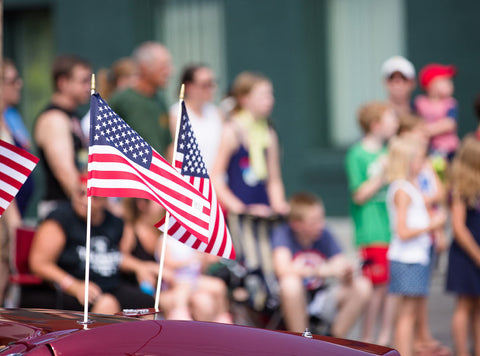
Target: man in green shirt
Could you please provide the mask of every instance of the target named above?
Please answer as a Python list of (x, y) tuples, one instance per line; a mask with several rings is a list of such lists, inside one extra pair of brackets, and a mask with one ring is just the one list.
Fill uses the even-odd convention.
[(158, 91), (167, 86), (170, 75), (172, 71), (171, 57), (169, 52), (162, 44), (150, 41), (142, 44), (134, 51), (133, 57), (137, 65), (137, 80), (133, 86), (117, 93), (109, 100), (109, 104), (114, 111), (121, 117), (143, 138), (159, 153), (169, 160), (172, 139), (170, 135), (168, 121), (168, 108), (163, 97)]

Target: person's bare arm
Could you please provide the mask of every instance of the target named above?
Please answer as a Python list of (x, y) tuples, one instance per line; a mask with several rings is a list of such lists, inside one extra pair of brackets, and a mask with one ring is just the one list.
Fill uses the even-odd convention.
[(14, 198), (7, 208), (4, 213), (3, 216), (5, 220), (8, 232), (10, 238), (15, 236), (17, 230), (22, 224), (22, 218), (15, 199)]
[(273, 263), (275, 272), (278, 278), (281, 278), (289, 274), (293, 273), (299, 276), (303, 275), (295, 267), (292, 258), (291, 251), (287, 247), (283, 246), (278, 246), (273, 251)]
[(431, 231), (439, 227), (445, 223), (446, 217), (442, 212), (432, 217), (429, 225), (424, 228), (412, 228), (408, 227), (407, 222), (407, 214), (408, 208), (411, 202), (411, 199), (406, 192), (400, 189), (395, 193), (394, 200), (394, 204), (396, 208), (397, 220), (395, 223), (396, 227), (397, 234), (401, 240), (408, 240), (417, 236), (425, 232)]
[(147, 261), (134, 257), (131, 253), (135, 246), (135, 238), (134, 231), (131, 225), (126, 223), (120, 244), (120, 250), (122, 253), (122, 260), (119, 268), (123, 271), (135, 273), (138, 283), (145, 281), (149, 282), (152, 285), (156, 285), (159, 267), (157, 263), (153, 261)]
[(332, 277), (337, 278), (341, 281), (345, 283), (350, 283), (353, 277), (353, 266), (351, 262), (342, 253), (338, 253), (330, 258), (323, 264), (319, 266), (318, 276), (326, 278)]
[(63, 189), (66, 193), (68, 197), (74, 197), (78, 190), (79, 174), (75, 164), (75, 160), (72, 135), (71, 130), (71, 123), (69, 119), (65, 114), (58, 110), (50, 110), (40, 116), (35, 127), (34, 138), (39, 148), (43, 149), (45, 155), (54, 175), (60, 183)]
[(285, 197), (285, 191), (281, 173), (280, 159), (278, 138), (274, 130), (270, 130), (271, 144), (267, 151), (267, 161), (268, 175), (267, 190), (270, 203), (273, 211), (281, 215), (286, 215), (290, 209)]
[(466, 205), (464, 201), (455, 196), (452, 205), (452, 221), (454, 237), (457, 242), (462, 248), (470, 257), (476, 265), (480, 267), (480, 246), (476, 242), (470, 231), (466, 225)]
[[(56, 283), (67, 293), (77, 298), (80, 303), (84, 305), (84, 291), (85, 285), (84, 281), (73, 277), (57, 265), (58, 259), (66, 244), (66, 237), (64, 231), (58, 223), (51, 220), (47, 220), (40, 225), (37, 230), (30, 251), (30, 267), (33, 273), (45, 280)], [(95, 284), (91, 282), (89, 289), (89, 301), (92, 302), (102, 293), (101, 289)]]
[(434, 123), (427, 123), (426, 126), (426, 131), (429, 136), (432, 137), (439, 135), (444, 133), (455, 132), (457, 128), (457, 123), (455, 119), (450, 117), (446, 117)]
[(376, 175), (371, 177), (365, 181), (353, 192), (352, 197), (353, 202), (358, 205), (362, 205), (371, 199), (385, 184), (385, 179), (384, 175), (385, 171), (385, 167), (387, 162), (387, 156), (382, 156), (378, 158), (378, 163), (380, 166), (380, 172)]

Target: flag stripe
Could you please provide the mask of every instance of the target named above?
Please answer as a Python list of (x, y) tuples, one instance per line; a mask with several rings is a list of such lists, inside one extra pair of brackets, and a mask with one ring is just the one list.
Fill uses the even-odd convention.
[(88, 195), (144, 198), (156, 201), (171, 213), (174, 218), (178, 220), (184, 229), (204, 243), (208, 242), (210, 226), (210, 202), (142, 138), (115, 113), (111, 109), (101, 98), (97, 93), (91, 96), (91, 124), (90, 131)]
[[(12, 159), (13, 158), (18, 159), (21, 161), (19, 156), (14, 154), (12, 158), (4, 156), (0, 156), (0, 164), (4, 165), (24, 176), (26, 177), (30, 174), (31, 170), (27, 167), (21, 163)], [(29, 164), (29, 165), (33, 162), (26, 160)], [(5, 150), (5, 148), (2, 149)]]
[[(111, 183), (112, 180), (125, 180), (122, 184), (128, 184), (129, 179), (133, 181), (140, 182), (145, 184), (145, 189), (151, 189), (161, 194), (161, 191), (165, 190), (169, 193), (166, 198), (168, 200), (170, 195), (176, 199), (170, 199), (170, 201), (180, 202), (185, 204), (185, 209), (190, 210), (190, 214), (198, 211), (191, 206), (193, 201), (198, 198), (198, 192), (196, 193), (189, 187), (187, 192), (182, 191), (182, 188), (185, 184), (185, 180), (174, 177), (167, 176), (172, 179), (166, 179), (161, 176), (147, 175), (123, 158), (114, 153), (100, 154), (93, 153), (91, 158), (96, 161), (91, 163), (91, 168), (94, 173), (92, 177), (98, 177), (107, 180)], [(203, 216), (204, 220), (209, 220), (207, 216)], [(99, 175), (104, 173), (108, 175), (103, 176)], [(186, 194), (181, 196), (180, 191)], [(206, 215), (210, 214), (208, 208)], [(95, 153), (95, 147), (91, 150)], [(101, 163), (109, 163), (107, 166)]]
[(5, 172), (0, 171), (0, 182), (8, 185), (13, 187), (17, 189), (20, 189), (22, 185), (22, 182), (16, 179), (11, 176), (4, 173)]
[[(212, 219), (209, 230), (210, 240), (206, 243), (199, 240), (172, 218), (169, 220), (168, 235), (189, 246), (200, 251), (231, 259), (235, 259), (235, 251), (222, 211), (218, 202), (211, 182), (208, 176), (202, 168), (204, 168), (204, 163), (190, 124), (184, 103), (182, 103), (182, 115), (180, 123), (180, 130), (175, 155), (175, 166), (182, 174), (190, 179), (190, 183), (202, 193), (210, 203), (210, 215)], [(155, 225), (165, 232), (165, 218)]]
[(13, 160), (26, 167), (31, 171), (34, 169), (39, 160), (37, 157), (27, 151), (3, 141), (0, 140), (0, 156), (8, 156)]
[[(106, 189), (127, 187), (136, 191), (145, 190), (148, 194), (149, 190), (145, 188), (151, 185), (151, 190), (157, 191), (157, 185), (159, 181), (156, 182), (150, 179), (146, 179), (144, 180), (136, 174), (126, 171), (132, 168), (128, 163), (124, 168), (120, 167), (116, 170), (110, 171), (102, 171), (97, 169), (98, 162), (92, 162), (92, 169), (96, 169), (90, 176), (91, 179), (96, 179), (95, 183), (92, 181), (97, 188)], [(197, 211), (191, 207), (192, 201), (191, 199), (180, 199), (177, 201), (168, 197), (178, 195), (176, 191), (167, 187), (160, 188), (167, 193), (167, 197), (161, 201), (168, 206), (169, 210), (173, 209), (176, 216), (182, 209), (189, 221), (204, 229), (208, 229), (209, 221), (200, 220), (196, 215)], [(96, 194), (101, 193), (101, 190), (95, 190)], [(150, 200), (155, 195), (150, 194)], [(113, 167), (113, 165), (109, 165), (109, 169)], [(112, 191), (107, 194), (115, 194)]]
[(0, 216), (2, 215), (16, 195), (38, 162), (38, 158), (26, 151), (20, 148), (10, 144), (4, 141), (0, 140)]
[(0, 190), (0, 198), (5, 200), (9, 202), (13, 200), (14, 196), (15, 195), (10, 194), (7, 192), (3, 190)]

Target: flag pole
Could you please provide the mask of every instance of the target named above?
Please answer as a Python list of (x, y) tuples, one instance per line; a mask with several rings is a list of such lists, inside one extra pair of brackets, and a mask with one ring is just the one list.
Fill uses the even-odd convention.
[[(88, 311), (89, 281), (90, 251), (91, 229), (91, 197), (92, 196), (88, 195), (87, 206), (87, 220), (86, 243), (86, 248), (85, 271), (85, 284), (84, 307), (84, 316), (83, 323), (88, 325)], [(96, 87), (95, 78), (94, 72), (91, 77), (91, 95), (95, 94)], [(87, 163), (88, 166), (91, 163)]]
[[(168, 236), (169, 222), (170, 214), (167, 209), (165, 219), (165, 230), (163, 234), (160, 262), (159, 265), (159, 271), (157, 285), (155, 301), (155, 311), (159, 313), (159, 300), (162, 281), (162, 277), (165, 257), (166, 243)], [(184, 99), (184, 85), (183, 82), (180, 89), (179, 100), (179, 105), (177, 115), (177, 119), (175, 135), (174, 142), (174, 148), (172, 158), (172, 166), (175, 167), (175, 163), (179, 131), (180, 127), (182, 107), (182, 103)]]

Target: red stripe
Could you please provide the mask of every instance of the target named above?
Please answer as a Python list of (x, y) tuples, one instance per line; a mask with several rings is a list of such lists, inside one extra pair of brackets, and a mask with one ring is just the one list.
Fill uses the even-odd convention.
[(1, 146), (19, 155), (20, 155), (28, 160), (29, 160), (35, 164), (38, 163), (39, 159), (35, 156), (29, 152), (18, 147), (14, 145), (8, 143), (2, 140), (0, 140), (0, 146)]
[[(169, 195), (179, 201), (185, 202), (191, 206), (192, 200), (182, 195), (177, 191), (159, 183), (150, 178), (145, 176), (142, 172), (132, 166), (129, 162), (119, 155), (111, 154), (92, 154), (89, 158), (89, 162), (100, 162), (104, 163), (115, 162), (126, 164), (133, 168), (138, 174), (138, 176), (132, 173), (113, 171), (93, 171), (89, 174), (90, 178), (109, 179), (117, 179), (121, 175), (124, 179), (128, 179), (145, 184), (139, 177), (143, 178), (164, 193)], [(209, 223), (202, 220), (193, 215), (182, 210), (174, 204), (168, 202), (161, 197), (155, 195), (153, 199), (162, 205), (167, 209), (173, 212), (173, 216), (178, 219), (178, 215), (204, 229), (208, 229)], [(194, 188), (189, 186), (183, 179), (179, 179), (173, 175), (168, 174), (183, 187), (193, 191), (197, 196), (201, 196)], [(194, 228), (185, 226), (193, 235), (201, 240), (207, 242), (209, 238), (194, 230)], [(133, 196), (133, 192), (127, 192), (128, 188), (122, 189), (123, 194), (129, 194), (126, 196)], [(90, 190), (91, 194), (95, 191), (97, 195), (101, 190), (96, 191)], [(122, 196), (119, 194), (114, 195), (108, 195), (111, 196)], [(114, 191), (117, 188), (109, 188)], [(111, 190), (109, 194), (115, 194)], [(135, 188), (134, 191), (139, 192)], [(180, 200), (178, 196), (182, 197)]]
[(3, 190), (0, 190), (0, 198), (1, 198), (9, 202), (9, 203), (13, 200), (14, 196)]
[(233, 240), (232, 242), (232, 246), (229, 258), (232, 259), (236, 259), (236, 254), (233, 244)]
[(28, 176), (31, 172), (31, 170), (8, 157), (1, 155), (0, 156), (0, 163), (2, 163), (6, 165), (16, 171), (26, 176)]
[(227, 234), (226, 227), (224, 227), (223, 236), (222, 242), (219, 250), (219, 254), (223, 255), (225, 251), (227, 240)]
[[(165, 185), (161, 184), (137, 171), (138, 175), (133, 173), (122, 171), (92, 171), (92, 174), (89, 174), (89, 178), (95, 178), (105, 180), (119, 180), (121, 179), (133, 181), (140, 183), (146, 186), (146, 189), (151, 189), (145, 184), (144, 180), (148, 182), (156, 188), (180, 202), (182, 202), (188, 206), (192, 206), (193, 202), (191, 198), (186, 197), (180, 193), (176, 190), (169, 187)], [(164, 200), (160, 195), (157, 199)], [(208, 214), (208, 208), (206, 213), (203, 214)]]
[[(173, 169), (159, 154), (154, 155), (163, 163), (165, 163), (165, 167), (160, 167), (152, 164), (150, 167), (150, 171), (158, 175), (175, 184), (179, 185), (193, 193), (199, 195), (197, 190), (186, 183), (184, 179), (178, 174), (168, 172), (167, 169)], [(89, 155), (89, 162), (112, 163), (121, 163), (126, 164), (135, 170), (140, 175), (144, 176), (144, 174), (133, 166), (130, 160), (123, 158), (120, 154), (110, 153), (95, 153)], [(158, 184), (158, 183), (145, 176), (145, 179), (149, 180), (150, 182)]]
[[(139, 176), (147, 181), (152, 185), (166, 194), (187, 205), (192, 206), (193, 202), (191, 199), (178, 192), (178, 191), (156, 181), (146, 176), (140, 171), (131, 165), (128, 161), (117, 155), (113, 154), (93, 154), (91, 162), (111, 163), (111, 162), (127, 164), (136, 171), (138, 175), (132, 173), (121, 171), (92, 171), (88, 178), (109, 179), (123, 179), (136, 181), (145, 184), (139, 177)], [(182, 179), (174, 179), (181, 187), (193, 192), (197, 196), (201, 197), (204, 199), (206, 198)], [(189, 215), (193, 220), (198, 221), (197, 225), (207, 228), (208, 224), (190, 214)], [(210, 209), (203, 207), (202, 213), (208, 215), (210, 214)], [(106, 159), (112, 157), (114, 159)]]
[(23, 184), (17, 180), (6, 174), (2, 172), (0, 172), (0, 181), (4, 182), (11, 186), (12, 186), (18, 190), (22, 187)]
[(4, 208), (0, 207), (0, 216), (3, 215), (3, 214), (5, 210)]
[[(206, 249), (206, 252), (210, 253), (214, 246), (216, 239), (217, 241), (218, 235), (218, 228), (219, 224), (218, 213), (218, 203), (217, 205), (217, 211), (215, 215), (215, 223), (214, 228), (210, 237), (210, 241)], [(212, 190), (211, 188), (209, 191), (208, 200), (213, 203), (212, 198), (213, 200)], [(210, 187), (212, 185), (211, 181), (210, 183)], [(223, 235), (222, 238), (224, 237)]]
[(113, 197), (119, 197), (119, 196), (123, 197), (140, 198), (152, 200), (156, 200), (156, 198), (151, 194), (143, 190), (128, 188), (108, 188), (92, 187), (88, 189), (90, 196)]
[(153, 226), (155, 226), (155, 228), (160, 229), (160, 228), (165, 222), (165, 217), (163, 218)]
[[(195, 188), (185, 184), (185, 180), (181, 178), (182, 176), (160, 155), (154, 150), (152, 155), (162, 162), (166, 167), (160, 167), (153, 164), (151, 165), (150, 170), (151, 171), (158, 174), (163, 176), (169, 180), (177, 182), (182, 182), (182, 184), (178, 183), (176, 184), (183, 185), (193, 193), (198, 194), (198, 192)], [(170, 173), (167, 169), (173, 169), (175, 173)]]
[[(166, 205), (165, 208), (170, 211), (175, 210), (175, 212), (171, 215), (178, 221), (182, 221), (176, 216), (178, 215), (184, 217), (187, 221), (191, 215), (181, 210), (177, 212), (178, 209), (174, 209), (174, 207), (164, 202), (163, 204), (159, 202), (157, 197), (143, 190), (128, 188), (106, 188), (92, 187), (88, 189), (90, 196), (118, 197), (134, 197), (147, 199), (156, 201), (163, 205)], [(208, 240), (208, 236), (200, 234), (191, 227), (183, 226), (187, 231), (201, 241), (206, 243)], [(209, 225), (202, 221), (202, 225)], [(201, 226), (205, 229), (207, 227)]]
[[(187, 231), (186, 230), (182, 236), (178, 238), (179, 241), (183, 243), (186, 243), (189, 238), (190, 238), (191, 234)], [(195, 241), (197, 242), (201, 240), (197, 239)]]
[(181, 224), (176, 221), (168, 231), (168, 233), (171, 237), (172, 236), (181, 228)]
[[(197, 239), (192, 245), (191, 247), (195, 249), (199, 249), (201, 242), (201, 241)], [(212, 237), (209, 239), (212, 240)]]
[[(175, 212), (173, 215), (179, 214), (201, 228), (208, 229), (209, 223), (183, 210), (174, 203), (170, 203), (160, 196), (137, 188), (116, 188), (94, 187), (89, 188), (90, 195), (96, 195), (112, 197), (116, 197), (120, 196), (125, 197), (133, 197), (144, 198), (156, 201), (167, 209)], [(144, 182), (136, 175), (132, 173), (121, 171), (91, 171), (89, 174), (89, 179), (94, 178), (104, 180), (109, 180), (124, 179), (138, 182), (144, 185)], [(179, 194), (179, 193), (155, 182), (153, 182), (161, 191), (174, 197)], [(190, 205), (192, 204), (190, 199), (182, 199), (185, 200), (190, 200)], [(199, 236), (196, 232), (195, 236)]]

